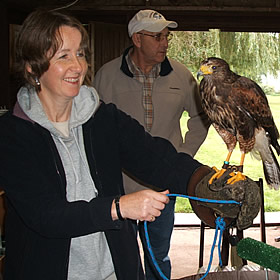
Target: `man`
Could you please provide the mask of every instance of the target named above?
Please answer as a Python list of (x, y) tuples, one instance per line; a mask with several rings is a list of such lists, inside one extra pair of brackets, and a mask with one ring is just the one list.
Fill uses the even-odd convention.
[[(168, 28), (177, 28), (177, 23), (173, 21), (168, 21), (158, 12), (151, 10), (141, 10), (131, 19), (128, 25), (128, 31), (134, 45), (127, 49), (122, 56), (107, 63), (95, 75), (94, 85), (104, 102), (109, 103), (111, 102), (140, 122), (151, 135), (163, 137), (171, 141), (178, 151), (182, 151), (194, 156), (205, 139), (209, 126), (207, 119), (201, 108), (197, 84), (194, 78), (188, 69), (180, 63), (166, 57), (168, 42), (171, 36)], [(170, 199), (170, 203), (164, 209), (161, 216), (148, 225), (149, 236), (155, 257), (163, 273), (170, 279), (171, 273), (171, 266), (168, 254), (174, 222), (174, 211), (175, 199)], [(139, 223), (139, 230), (145, 254), (145, 267), (147, 280), (161, 279), (156, 271), (147, 251), (143, 227), (143, 223)], [(126, 193), (134, 192), (146, 188), (125, 173), (124, 182)], [(180, 126), (180, 119), (184, 110), (188, 112), (190, 118), (188, 122), (188, 131), (183, 142)]]

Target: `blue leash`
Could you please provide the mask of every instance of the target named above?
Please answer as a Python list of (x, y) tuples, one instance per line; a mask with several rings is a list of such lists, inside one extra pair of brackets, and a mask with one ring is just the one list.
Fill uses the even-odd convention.
[[(208, 267), (205, 273), (200, 279), (201, 280), (205, 278), (208, 274), (210, 270), (213, 258), (213, 255), (217, 239), (219, 229), (220, 231), (218, 245), (219, 263), (221, 267), (222, 265), (221, 252), (220, 247), (221, 249), (221, 243), (223, 232), (226, 226), (226, 224), (223, 218), (219, 217), (218, 216), (215, 222), (216, 222), (216, 228), (215, 232), (214, 239), (211, 250), (210, 258), (209, 262)], [(145, 235), (147, 243), (148, 250), (150, 254), (153, 263), (155, 267), (162, 279), (166, 280), (170, 280), (164, 275), (159, 266), (157, 262), (153, 253), (151, 245), (149, 236), (148, 234), (147, 221), (144, 221), (144, 227)], [(167, 196), (180, 197), (186, 198), (199, 201), (211, 203), (233, 204), (236, 204), (241, 205), (241, 203), (233, 200), (214, 200), (183, 195), (179, 194), (167, 194)]]
[(200, 279), (201, 280), (205, 278), (208, 274), (210, 270), (213, 258), (213, 255), (216, 243), (218, 232), (219, 229), (220, 231), (218, 246), (219, 262), (220, 267), (222, 267), (221, 250), (220, 251), (221, 245), (222, 236), (226, 225), (223, 218), (219, 217), (218, 216), (215, 222), (216, 222), (216, 227), (213, 244), (212, 245), (210, 257), (209, 263), (207, 269), (205, 273)]

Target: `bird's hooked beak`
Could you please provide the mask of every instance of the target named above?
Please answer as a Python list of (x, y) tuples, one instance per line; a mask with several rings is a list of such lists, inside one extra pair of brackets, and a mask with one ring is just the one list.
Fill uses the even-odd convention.
[(206, 65), (202, 65), (197, 73), (197, 78), (198, 80), (200, 76), (211, 75), (213, 72), (212, 68), (210, 66)]
[(200, 77), (203, 76), (203, 73), (200, 69), (197, 73), (197, 79), (198, 81)]

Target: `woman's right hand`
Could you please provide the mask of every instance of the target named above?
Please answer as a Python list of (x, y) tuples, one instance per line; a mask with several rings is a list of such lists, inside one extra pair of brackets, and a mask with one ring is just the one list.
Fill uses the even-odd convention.
[[(169, 197), (165, 195), (170, 192), (167, 190), (162, 192), (158, 192), (151, 190), (143, 190), (136, 192), (121, 196), (119, 202), (119, 207), (121, 215), (124, 219), (128, 218), (130, 219), (144, 221), (150, 221), (148, 222), (154, 221), (156, 217), (160, 216), (161, 212), (169, 201)], [(118, 218), (114, 201), (113, 200), (112, 207), (112, 216), (113, 220), (119, 219)]]

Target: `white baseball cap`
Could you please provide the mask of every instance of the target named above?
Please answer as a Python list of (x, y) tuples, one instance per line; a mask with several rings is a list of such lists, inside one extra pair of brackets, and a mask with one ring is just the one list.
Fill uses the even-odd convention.
[(178, 26), (177, 22), (173, 21), (168, 21), (164, 18), (165, 17), (156, 11), (152, 10), (140, 10), (130, 21), (128, 25), (128, 29), (129, 37), (130, 37), (135, 33), (140, 32), (138, 31), (145, 30), (151, 32), (159, 32), (165, 28), (167, 27), (171, 28), (175, 28)]

